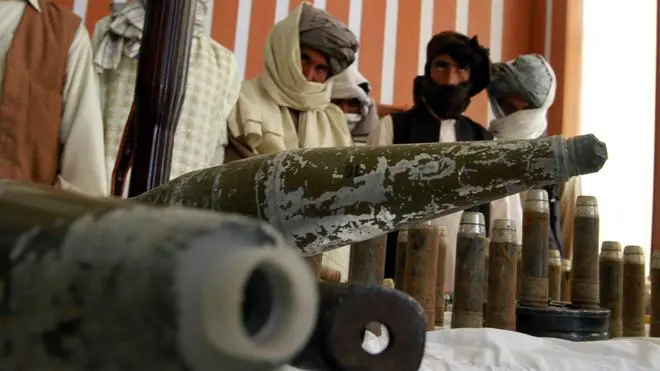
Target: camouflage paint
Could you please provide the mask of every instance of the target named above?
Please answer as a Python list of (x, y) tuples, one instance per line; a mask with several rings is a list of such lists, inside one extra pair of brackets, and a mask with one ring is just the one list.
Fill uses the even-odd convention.
[(606, 146), (591, 134), (565, 140), (558, 136), (528, 141), (492, 141), (399, 145), (375, 147), (304, 149), (251, 158), (187, 174), (135, 198), (142, 202), (167, 205), (179, 205), (248, 215), (268, 221), (293, 242), (306, 257), (375, 237), (408, 224), (432, 219), (529, 189), (566, 180), (572, 176), (597, 172), (607, 159)]
[[(304, 261), (271, 226), (242, 217), (177, 208), (158, 208), (112, 199), (92, 199), (50, 188), (0, 180), (0, 246), (2, 291), (0, 321), (0, 370), (157, 370), (162, 371), (231, 369), (236, 370), (271, 370), (289, 362), (306, 344), (316, 324), (318, 293), (311, 272)], [(278, 274), (267, 275), (278, 314), (254, 314), (271, 319), (269, 330), (259, 334), (259, 342), (248, 336), (243, 317), (244, 286), (257, 264), (266, 264)], [(263, 296), (266, 285), (262, 285), (251, 296)]]

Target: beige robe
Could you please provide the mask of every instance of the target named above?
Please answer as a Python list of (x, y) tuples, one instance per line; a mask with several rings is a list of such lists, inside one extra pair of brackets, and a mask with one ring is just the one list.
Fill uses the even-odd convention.
[[(333, 77), (325, 83), (308, 82), (301, 73), (299, 41), (299, 24), (301, 5), (271, 29), (265, 48), (265, 68), (258, 78), (244, 82), (238, 101), (228, 120), (229, 135), (243, 143), (255, 154), (269, 154), (292, 149), (348, 146), (352, 146), (352, 140), (344, 114), (338, 107), (330, 103)], [(348, 276), (350, 248), (344, 247), (324, 254), (324, 264), (341, 272), (344, 282)]]

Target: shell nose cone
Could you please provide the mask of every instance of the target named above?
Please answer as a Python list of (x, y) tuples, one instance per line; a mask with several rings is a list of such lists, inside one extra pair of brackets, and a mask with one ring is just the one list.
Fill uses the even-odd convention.
[(567, 143), (569, 156), (569, 161), (572, 165), (572, 170), (570, 176), (574, 176), (594, 173), (599, 171), (608, 159), (607, 147), (605, 143), (601, 141), (593, 134), (586, 134), (567, 139)]

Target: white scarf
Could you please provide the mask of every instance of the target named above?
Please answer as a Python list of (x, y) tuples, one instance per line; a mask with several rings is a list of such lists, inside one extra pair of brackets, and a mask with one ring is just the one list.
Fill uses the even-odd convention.
[(536, 109), (531, 109), (521, 110), (507, 116), (495, 119), (490, 122), (488, 129), (497, 140), (512, 140), (535, 139), (541, 137), (545, 132), (547, 128), (547, 118), (546, 120), (547, 109), (540, 108)]
[[(244, 82), (236, 105), (228, 120), (228, 127), (231, 135), (236, 138), (242, 137), (253, 152), (257, 154), (268, 154), (296, 148), (312, 148), (342, 146), (352, 146), (352, 141), (345, 117), (340, 108), (330, 103), (333, 76), (325, 84), (307, 81), (301, 71), (301, 62), (299, 42), (299, 20), (304, 2), (280, 22), (274, 26), (269, 35), (265, 48), (265, 69), (257, 79)], [(290, 108), (299, 112), (297, 128), (289, 110)]]
[[(119, 12), (113, 14), (108, 28), (100, 44), (93, 61), (96, 72), (100, 73), (104, 70), (114, 70), (118, 67), (121, 60), (122, 54), (131, 59), (136, 58), (139, 52), (144, 25), (146, 0), (137, 0), (127, 5), (123, 4), (113, 8)], [(195, 37), (203, 34), (205, 17), (208, 7), (207, 0), (197, 0), (194, 29), (193, 33)]]

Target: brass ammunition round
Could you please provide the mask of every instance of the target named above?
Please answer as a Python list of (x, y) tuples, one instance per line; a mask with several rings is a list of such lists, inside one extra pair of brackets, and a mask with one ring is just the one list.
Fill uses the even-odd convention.
[(522, 291), (522, 245), (518, 244), (517, 247), (516, 251), (517, 255), (517, 261), (516, 274), (517, 278), (516, 287), (516, 299), (518, 300), (520, 299), (520, 295)]
[(444, 327), (445, 301), (445, 282), (446, 260), (448, 245), (448, 230), (446, 226), (440, 225), (442, 226), (438, 226), (438, 258), (437, 262), (436, 293), (435, 299), (436, 303), (435, 308), (435, 326)]
[(349, 281), (353, 283), (381, 284), (384, 279), (385, 261), (387, 235), (383, 235), (375, 238), (353, 244), (350, 251), (349, 272)]
[(383, 283), (383, 287), (384, 286), (391, 289), (395, 289), (395, 284), (393, 279), (387, 278), (388, 279), (384, 279)]
[(561, 302), (571, 302), (571, 293), (572, 271), (572, 261), (569, 259), (562, 259), (562, 271), (561, 294)]
[(651, 279), (651, 316), (650, 337), (660, 337), (660, 251), (657, 250), (652, 252), (651, 259), (651, 267), (650, 271)]
[(516, 238), (516, 228), (513, 220), (503, 219), (496, 219), (493, 224), (489, 249), (487, 305), (485, 311), (485, 322), (487, 327), (510, 330), (514, 331), (516, 327), (516, 295), (518, 250)]
[(611, 241), (603, 241), (601, 249), (599, 267), (599, 272), (600, 302), (602, 307), (610, 310), (610, 317), (609, 338), (621, 337), (623, 325), (622, 321), (623, 299), (623, 258), (622, 247), (619, 242)]
[(643, 249), (639, 246), (630, 245), (625, 247), (624, 251), (623, 276), (623, 303), (622, 318), (623, 328), (622, 333), (624, 337), (641, 337), (645, 336), (644, 307), (646, 291), (645, 288), (646, 283), (645, 276), (645, 266)]
[(427, 330), (433, 330), (435, 322), (435, 310), (436, 302), (435, 298), (436, 290), (439, 235), (439, 228), (437, 224), (437, 220), (433, 220), (427, 222), (409, 226), (408, 233), (408, 244), (406, 254), (406, 262), (404, 284), (404, 291), (418, 302), (423, 308), (426, 318)]
[(521, 306), (546, 307), (548, 303), (548, 260), (549, 238), (549, 209), (548, 196), (546, 190), (528, 190), (523, 207), (523, 233), (522, 256), (522, 285), (519, 298)]
[(576, 203), (573, 230), (573, 261), (571, 303), (578, 308), (598, 308), (600, 304), (599, 293), (599, 275), (598, 271), (599, 251), (599, 218), (597, 201), (596, 197), (582, 195), (577, 198)]
[(394, 280), (395, 284), (395, 288), (403, 292), (405, 288), (405, 275), (406, 259), (408, 240), (408, 228), (404, 229), (399, 229), (397, 236), (396, 252), (395, 267), (395, 275)]
[(485, 236), (485, 223), (478, 225), (484, 221), (483, 214), (480, 218), (472, 213), (464, 213), (459, 227), (456, 250), (454, 301), (452, 308), (451, 328), (483, 328), (483, 321), (485, 273), (485, 256), (488, 240)]
[(550, 299), (554, 301), (561, 301), (561, 282), (562, 278), (561, 273), (561, 267), (562, 263), (560, 254), (559, 250), (555, 249), (549, 249), (549, 253), (548, 262), (549, 263), (548, 270), (549, 294)]

